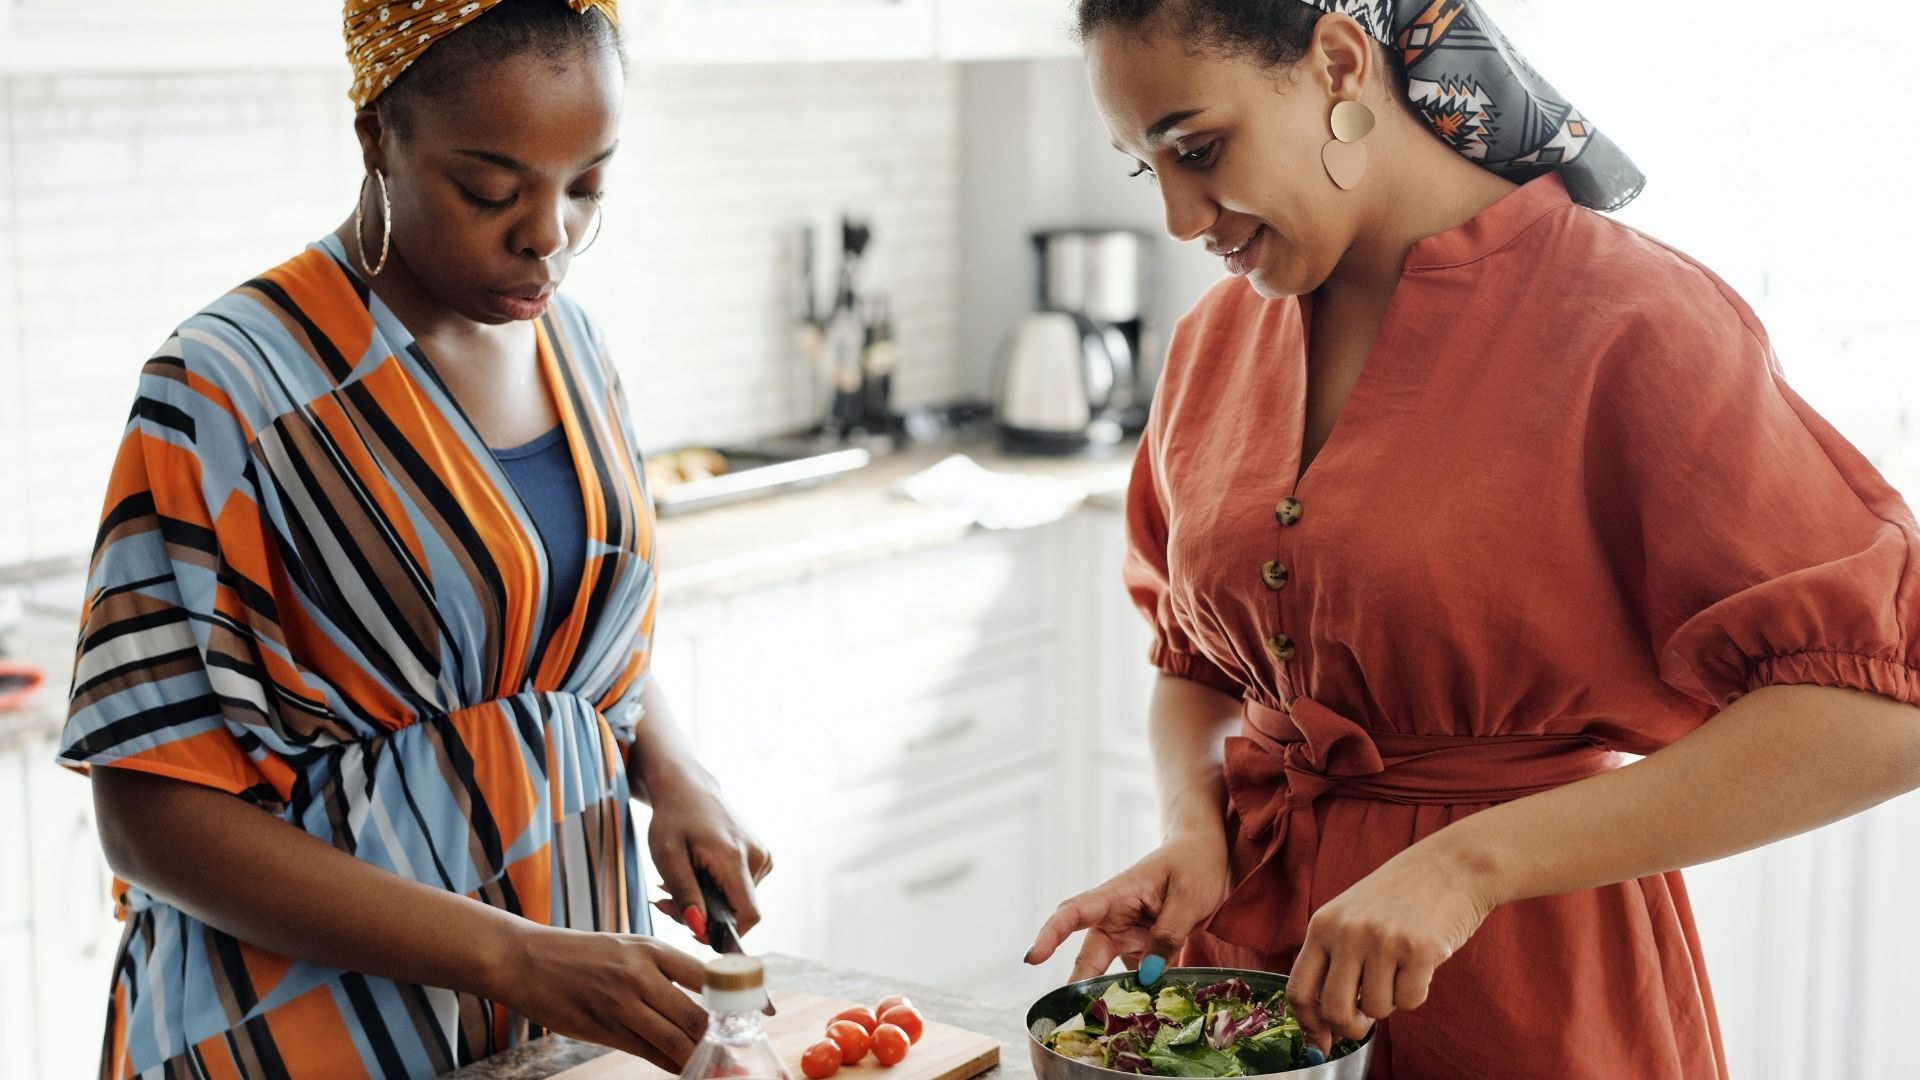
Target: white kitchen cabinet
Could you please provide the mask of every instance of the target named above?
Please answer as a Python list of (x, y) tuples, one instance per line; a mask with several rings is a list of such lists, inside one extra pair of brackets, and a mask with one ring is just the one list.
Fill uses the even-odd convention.
[(31, 922), (32, 875), (29, 871), (26, 775), (26, 754), (18, 752), (0, 754), (0, 1080), (24, 1080), (35, 1075), (36, 1035), (32, 929)]
[(1148, 744), (1148, 704), (1157, 672), (1148, 662), (1151, 631), (1125, 591), (1122, 573), (1126, 547), (1124, 518), (1119, 506), (1102, 504), (1087, 508), (1079, 517), (1088, 567), (1086, 604), (1096, 644), (1087, 662), (1092, 740), (1098, 750), (1093, 779), (1095, 856), (1087, 885), (1102, 881), (1135, 862), (1159, 843), (1161, 833)]
[(88, 782), (54, 765), (52, 741), (34, 741), (0, 757), (0, 1080), (91, 1075), (97, 1069), (112, 963), (120, 927), (111, 914), (110, 874), (101, 852)]
[(838, 789), (878, 785), (884, 790), (911, 790), (974, 773), (994, 773), (1054, 752), (1062, 743), (1062, 734), (1039, 705), (1055, 696), (1061, 672), (1044, 649), (1032, 649), (953, 672), (952, 676), (931, 681), (925, 691), (904, 700), (882, 700), (832, 712), (821, 726), (828, 759), (825, 774)]
[(0, 73), (101, 71), (150, 72), (322, 69), (341, 65), (340, 8), (338, 4), (266, 2), (259, 0), (180, 0), (160, 5), (149, 0), (0, 0)]
[[(764, 920), (746, 939), (749, 949), (806, 955), (812, 944), (811, 900), (796, 868), (805, 815), (796, 815), (788, 804), (801, 773), (782, 759), (785, 731), (808, 729), (813, 719), (802, 711), (808, 654), (792, 644), (804, 640), (808, 613), (805, 581), (765, 586), (737, 595), (681, 597), (673, 588), (669, 566), (652, 658), (653, 673), (701, 760), (722, 784), (731, 807), (774, 853), (777, 871), (760, 888), (759, 901)], [(700, 948), (685, 928), (654, 911), (655, 935), (691, 952)], [(645, 807), (636, 807), (646, 887), (650, 899), (659, 879), (650, 862), (645, 833), (650, 819)]]
[(1148, 761), (1148, 707), (1158, 671), (1147, 661), (1152, 639), (1150, 628), (1126, 592), (1122, 575), (1126, 549), (1124, 517), (1118, 505), (1095, 505), (1080, 516), (1089, 571), (1087, 604), (1097, 642), (1089, 661), (1095, 737), (1103, 759), (1139, 762)]
[(839, 569), (821, 577), (816, 590), (837, 645), (856, 649), (949, 631), (962, 633), (981, 645), (1050, 629), (1058, 614), (1064, 555), (1062, 530), (1045, 529), (987, 534), (930, 551)]
[(647, 62), (677, 64), (930, 59), (934, 54), (934, 0), (629, 0), (621, 5), (622, 28), (631, 53)]
[(0, 930), (27, 923), (31, 909), (30, 876), (23, 871), (28, 865), (26, 758), (24, 752), (0, 753)]
[(1084, 889), (1109, 878), (1130, 866), (1159, 845), (1161, 836), (1158, 812), (1158, 800), (1150, 769), (1143, 764), (1103, 764), (1095, 774), (1094, 862), (1091, 866), (1089, 880), (1079, 886)]
[[(1017, 956), (1052, 907), (1083, 874), (1083, 844), (1055, 845), (1042, 859), (1040, 836), (1077, 837), (1085, 823), (1084, 676), (1075, 634), (1081, 619), (1078, 532), (1067, 523), (1045, 529), (975, 535), (957, 543), (745, 588), (731, 595), (676, 598), (669, 566), (656, 663), (683, 721), (735, 809), (775, 852), (776, 870), (762, 891), (767, 923), (748, 938), (749, 948), (797, 953), (957, 989), (1013, 993), (1066, 972), (1021, 968)], [(953, 933), (935, 930), (932, 946), (914, 936), (958, 920), (967, 927), (961, 948)]]
[(928, 985), (961, 987), (976, 979), (996, 980), (1017, 967), (1019, 952), (1057, 900), (1059, 876), (1052, 861), (1057, 857), (1059, 793), (1044, 770), (1029, 770), (1009, 781), (981, 786), (966, 797), (934, 801), (904, 813), (845, 822), (834, 828), (832, 845), (822, 845), (812, 864), (825, 905), (824, 953), (832, 962)]
[(683, 613), (668, 575), (659, 662), (684, 671), (690, 663), (681, 652), (698, 650), (696, 685), (686, 692), (666, 683), (705, 760), (750, 782), (773, 782), (750, 767), (766, 763), (795, 773), (808, 768), (836, 770), (835, 785), (856, 790), (889, 770), (917, 770), (930, 756), (975, 755), (1007, 730), (1003, 719), (985, 714), (1013, 697), (1033, 706), (1062, 675), (1035, 667), (1060, 664), (1046, 650), (1057, 639), (1065, 593), (1049, 571), (1063, 556), (1063, 541), (1042, 531), (989, 537), (752, 589), (718, 600), (696, 600), (695, 609), (712, 630), (678, 638)]
[(29, 927), (22, 925), (10, 928), (0, 928), (0, 1080), (25, 1080), (42, 1075), (35, 1066), (36, 1041), (34, 1020), (35, 1008), (31, 962), (32, 952)]
[(936, 36), (939, 58), (956, 61), (1037, 59), (1078, 56), (1078, 50), (1070, 32), (1071, 4), (1063, 0), (939, 0)]
[(121, 926), (112, 916), (110, 894), (112, 875), (102, 854), (89, 782), (51, 763), (56, 747), (51, 742), (31, 747), (27, 753), (33, 919), (32, 926), (40, 1076), (87, 1076), (97, 1068), (114, 956)]
[(1861, 993), (1847, 1005), (1855, 1034), (1850, 1051), (1858, 1076), (1889, 1077), (1920, 1077), (1920, 1041), (1892, 1035), (1909, 1032), (1914, 1008), (1920, 1002), (1920, 928), (1913, 918), (1913, 897), (1920, 892), (1920, 864), (1912, 856), (1913, 837), (1920, 834), (1920, 794), (1910, 794), (1874, 810), (1860, 818), (1859, 844), (1861, 901), (1859, 924), (1835, 920), (1850, 931), (1847, 936), (1864, 974)]

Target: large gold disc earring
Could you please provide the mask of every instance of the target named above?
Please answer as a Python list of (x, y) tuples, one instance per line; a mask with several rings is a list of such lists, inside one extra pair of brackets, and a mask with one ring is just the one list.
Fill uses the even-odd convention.
[(1375, 126), (1377, 119), (1372, 110), (1358, 101), (1344, 100), (1335, 105), (1330, 116), (1330, 127), (1334, 138), (1323, 146), (1323, 163), (1331, 180), (1341, 189), (1350, 191), (1357, 187), (1364, 177), (1368, 168), (1369, 156), (1363, 141)]

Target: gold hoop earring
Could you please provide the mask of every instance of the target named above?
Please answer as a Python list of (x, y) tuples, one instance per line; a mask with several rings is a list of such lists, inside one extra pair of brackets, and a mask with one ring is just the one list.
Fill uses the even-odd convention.
[(382, 219), (384, 224), (380, 258), (377, 266), (369, 267), (365, 255), (363, 223), (363, 210), (366, 199), (367, 178), (364, 177), (356, 204), (355, 223), (355, 234), (359, 265), (370, 279), (384, 269), (389, 256), (392, 227), (391, 205), (387, 185), (382, 172), (377, 167), (372, 174), (378, 180), (382, 203)]
[(596, 243), (604, 224), (604, 208), (599, 208), (596, 212), (594, 231), (586, 243), (572, 252), (572, 257), (577, 257), (582, 254)]
[(1368, 168), (1369, 156), (1363, 141), (1375, 126), (1377, 119), (1372, 110), (1358, 101), (1347, 100), (1336, 103), (1330, 115), (1330, 128), (1334, 137), (1323, 147), (1323, 163), (1332, 182), (1341, 189), (1350, 191), (1357, 187), (1364, 177)]

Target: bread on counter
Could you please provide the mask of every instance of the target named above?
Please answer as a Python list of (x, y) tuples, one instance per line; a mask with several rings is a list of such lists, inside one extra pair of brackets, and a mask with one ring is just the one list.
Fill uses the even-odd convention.
[(648, 457), (645, 462), (646, 476), (650, 489), (657, 492), (682, 483), (724, 475), (729, 469), (728, 459), (716, 450), (695, 447), (666, 452)]

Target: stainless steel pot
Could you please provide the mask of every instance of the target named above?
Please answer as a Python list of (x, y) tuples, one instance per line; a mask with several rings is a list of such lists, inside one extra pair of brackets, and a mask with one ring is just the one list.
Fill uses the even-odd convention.
[[(1133, 975), (1129, 972), (1092, 978), (1056, 989), (1036, 1001), (1026, 1015), (1030, 1056), (1037, 1080), (1110, 1080), (1129, 1075), (1081, 1062), (1053, 1052), (1031, 1034), (1034, 1023), (1043, 1018), (1057, 1022), (1067, 1019), (1084, 1006), (1088, 998), (1101, 996), (1110, 986)], [(1163, 976), (1204, 984), (1237, 977), (1247, 982), (1258, 995), (1267, 995), (1285, 987), (1287, 979), (1284, 975), (1254, 970), (1206, 967), (1169, 968)], [(1363, 1080), (1367, 1072), (1372, 1048), (1372, 1031), (1351, 1054), (1325, 1063), (1279, 1074), (1293, 1080)]]

